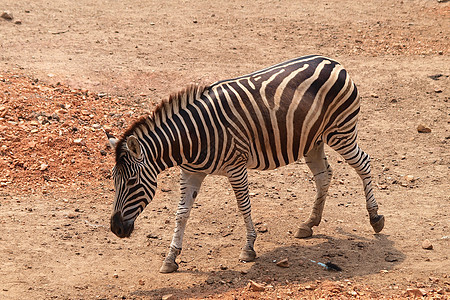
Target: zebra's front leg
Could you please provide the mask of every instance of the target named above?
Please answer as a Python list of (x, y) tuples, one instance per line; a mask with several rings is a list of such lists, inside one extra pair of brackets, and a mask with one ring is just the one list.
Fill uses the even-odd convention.
[(176, 225), (169, 251), (160, 270), (161, 273), (170, 273), (176, 271), (178, 268), (176, 261), (177, 256), (181, 253), (183, 236), (190, 213), (193, 204), (200, 188), (202, 182), (206, 175), (202, 173), (190, 173), (182, 170), (180, 187), (181, 191), (181, 197), (176, 214)]
[(230, 183), (235, 193), (237, 201), (238, 207), (244, 218), (246, 229), (246, 243), (242, 249), (239, 258), (240, 261), (249, 262), (254, 261), (256, 257), (256, 253), (254, 250), (254, 243), (256, 239), (256, 232), (252, 221), (251, 214), (251, 205), (249, 197), (248, 186), (247, 171), (245, 166), (239, 166), (229, 171), (228, 175)]
[(308, 166), (313, 173), (316, 186), (316, 196), (312, 211), (307, 221), (301, 224), (294, 237), (301, 238), (310, 237), (313, 232), (312, 227), (320, 224), (325, 203), (326, 198), (332, 175), (332, 170), (329, 164), (328, 164), (326, 155), (324, 151), (324, 145), (322, 142), (317, 145), (309, 152), (305, 156), (305, 160)]

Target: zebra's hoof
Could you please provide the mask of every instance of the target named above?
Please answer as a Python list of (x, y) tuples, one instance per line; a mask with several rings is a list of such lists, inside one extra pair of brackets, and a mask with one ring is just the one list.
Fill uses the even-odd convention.
[(256, 256), (256, 252), (253, 250), (244, 250), (246, 249), (242, 250), (239, 257), (239, 261), (244, 262), (251, 262), (255, 260)]
[(175, 262), (170, 262), (164, 261), (162, 267), (161, 267), (159, 272), (162, 273), (170, 273), (174, 272), (178, 270), (178, 264)]
[(311, 237), (313, 233), (313, 232), (312, 228), (311, 228), (306, 225), (302, 224), (298, 229), (296, 233), (295, 232), (295, 237), (298, 238), (304, 238)]
[(379, 233), (384, 227), (384, 223), (385, 219), (383, 215), (377, 215), (376, 217), (370, 220), (370, 223), (376, 233)]

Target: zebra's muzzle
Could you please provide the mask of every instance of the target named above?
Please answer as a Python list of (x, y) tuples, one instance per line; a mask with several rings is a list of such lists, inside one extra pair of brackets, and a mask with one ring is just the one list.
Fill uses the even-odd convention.
[(129, 237), (131, 234), (134, 228), (134, 222), (124, 222), (122, 216), (120, 212), (116, 212), (111, 218), (111, 231), (116, 235), (121, 238)]

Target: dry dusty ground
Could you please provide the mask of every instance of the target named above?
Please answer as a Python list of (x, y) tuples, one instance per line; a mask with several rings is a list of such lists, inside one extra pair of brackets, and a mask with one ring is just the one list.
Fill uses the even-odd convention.
[[(15, 16), (12, 21), (0, 20), (0, 299), (158, 299), (165, 295), (198, 298), (318, 298), (322, 297), (397, 298), (419, 295), (440, 298), (448, 297), (450, 289), (449, 106), (450, 57), (449, 52), (450, 11), (448, 3), (428, 0), (394, 1), (194, 1), (43, 1), (1, 0), (0, 11), (8, 10)], [(335, 58), (344, 64), (359, 87), (362, 98), (360, 133), (361, 146), (373, 157), (373, 173), (380, 210), (386, 217), (385, 230), (374, 236), (368, 221), (361, 184), (354, 171), (334, 153), (328, 151), (335, 171), (323, 220), (312, 238), (301, 240), (293, 238), (297, 225), (308, 216), (314, 195), (314, 186), (306, 166), (301, 162), (270, 172), (250, 172), (250, 180), (255, 220), (260, 231), (256, 246), (259, 257), (254, 263), (240, 264), (237, 258), (244, 241), (244, 228), (230, 187), (223, 177), (207, 177), (188, 225), (179, 273), (162, 275), (157, 272), (170, 243), (178, 197), (179, 171), (175, 168), (160, 174), (158, 192), (153, 202), (137, 220), (135, 232), (130, 239), (120, 240), (109, 231), (109, 215), (114, 193), (109, 171), (113, 165), (113, 153), (107, 146), (100, 126), (108, 127), (117, 135), (162, 99), (191, 82), (206, 83), (239, 75), (291, 58), (316, 52)], [(342, 267), (343, 272), (329, 272), (309, 260), (330, 261)], [(246, 287), (250, 279), (265, 286), (265, 292), (255, 292)], [(275, 262), (286, 257), (290, 268), (279, 268)], [(419, 133), (416, 127), (421, 124), (431, 129), (431, 133)], [(434, 246), (432, 250), (421, 249), (425, 238)]]

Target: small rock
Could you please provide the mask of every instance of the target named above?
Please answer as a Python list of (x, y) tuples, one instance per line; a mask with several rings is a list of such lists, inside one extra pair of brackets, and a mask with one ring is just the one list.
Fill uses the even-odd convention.
[(118, 278), (119, 277), (117, 273), (114, 273), (113, 276), (113, 278)]
[(172, 294), (167, 294), (162, 296), (162, 300), (174, 300), (177, 298)]
[(408, 288), (407, 289), (406, 294), (409, 296), (418, 297), (422, 297), (426, 295), (427, 293), (424, 289), (414, 288), (416, 289)]
[(442, 89), (437, 88), (433, 91), (436, 93), (442, 93)]
[(397, 256), (391, 253), (388, 253), (385, 258), (385, 261), (390, 262), (394, 262), (398, 261), (398, 260)]
[(48, 167), (48, 164), (42, 163), (40, 167), (40, 171), (44, 171), (48, 169), (49, 165)]
[(422, 248), (428, 250), (432, 250), (433, 248), (433, 244), (432, 246), (431, 242), (427, 239), (423, 241), (422, 244)]
[(277, 262), (276, 265), (283, 268), (289, 268), (289, 263), (288, 258), (284, 258), (286, 259), (283, 259)]
[(417, 126), (417, 131), (420, 133), (430, 133), (431, 131), (431, 129), (427, 127), (422, 124), (421, 124)]
[(258, 225), (257, 231), (261, 233), (269, 232), (268, 231), (268, 229), (266, 225), (264, 224), (259, 226)]
[(219, 265), (221, 266), (219, 266), (221, 270), (227, 270), (228, 268), (228, 267), (221, 264)]
[(251, 280), (249, 280), (248, 286), (250, 290), (257, 292), (260, 292), (265, 290), (265, 287), (262, 285)]
[(405, 176), (405, 179), (410, 182), (414, 182), (415, 181), (415, 177), (412, 175), (409, 175)]
[(19, 25), (23, 24), (21, 23), (23, 22), (19, 19), (15, 21), (14, 24)]
[(6, 20), (12, 20), (13, 18), (13, 16), (11, 12), (9, 11), (5, 11), (1, 14), (1, 18), (2, 18)]
[(371, 93), (371, 95), (369, 95), (373, 98), (379, 98), (379, 96), (375, 93)]
[(139, 285), (145, 285), (145, 281), (141, 279), (138, 281)]
[(73, 143), (79, 145), (77, 144), (81, 144), (83, 140), (80, 138), (76, 139), (75, 140), (74, 138)]

